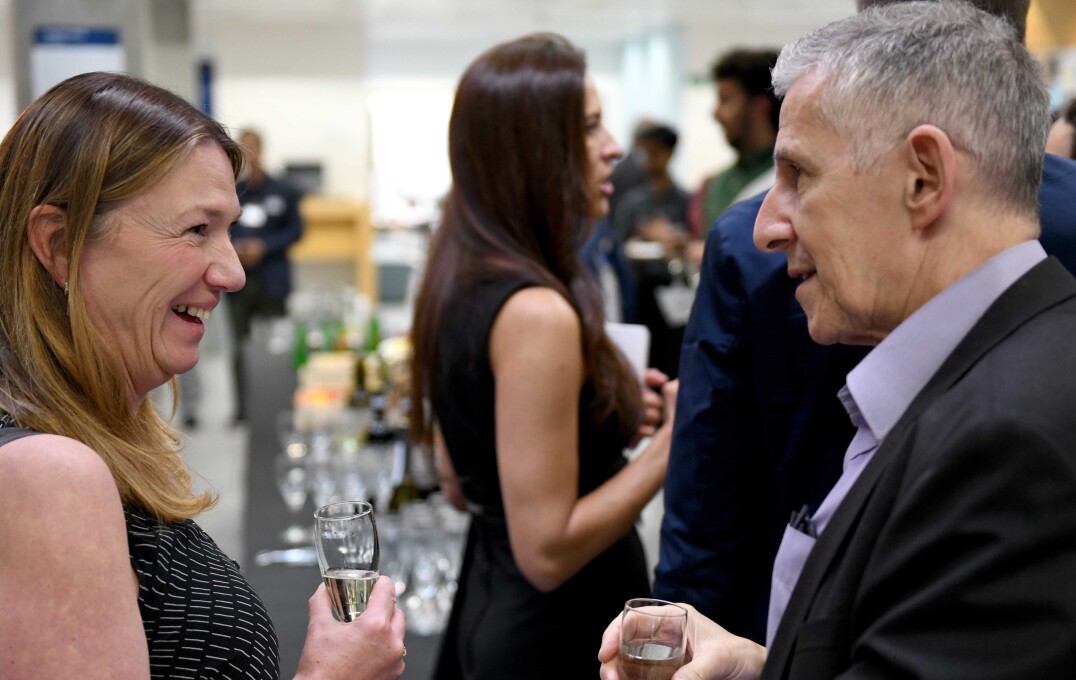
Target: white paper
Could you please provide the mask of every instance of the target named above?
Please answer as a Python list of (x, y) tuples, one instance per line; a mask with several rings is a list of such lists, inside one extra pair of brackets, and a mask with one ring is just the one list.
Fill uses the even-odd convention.
[(628, 360), (641, 382), (647, 366), (650, 342), (650, 332), (644, 325), (607, 322), (605, 326), (606, 334), (614, 344), (618, 347)]

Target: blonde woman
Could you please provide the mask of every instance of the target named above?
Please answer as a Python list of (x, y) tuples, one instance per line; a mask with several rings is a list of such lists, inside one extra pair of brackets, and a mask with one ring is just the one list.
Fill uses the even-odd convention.
[[(73, 77), (44, 94), (21, 115), (0, 145), (0, 490), (0, 675), (23, 680), (62, 678), (277, 678), (277, 638), (264, 607), (238, 570), (191, 518), (212, 504), (211, 496), (194, 494), (174, 434), (156, 413), (146, 393), (196, 365), (203, 326), (224, 292), (238, 290), (245, 281), (228, 233), (239, 212), (234, 181), (244, 161), (241, 151), (220, 126), (172, 93), (124, 75), (97, 73)], [(381, 579), (360, 622), (336, 623), (323, 586), (310, 599), (310, 623), (298, 678), (396, 678), (402, 671), (404, 621), (389, 580)]]

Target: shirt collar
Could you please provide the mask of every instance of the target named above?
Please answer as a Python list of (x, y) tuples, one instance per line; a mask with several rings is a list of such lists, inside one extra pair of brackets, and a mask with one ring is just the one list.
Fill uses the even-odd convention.
[(1039, 241), (1028, 241), (1007, 249), (991, 258), (932, 298), (899, 325), (847, 375), (847, 387), (855, 407), (879, 442), (897, 422), (917, 395), (993, 303), (1017, 280), (1047, 256)]

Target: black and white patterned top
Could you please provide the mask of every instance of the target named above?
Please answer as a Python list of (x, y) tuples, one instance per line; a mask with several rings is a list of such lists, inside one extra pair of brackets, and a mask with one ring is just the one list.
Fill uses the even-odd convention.
[(138, 576), (140, 589), (138, 602), (149, 647), (151, 678), (174, 679), (237, 679), (278, 680), (278, 641), (271, 621), (260, 599), (240, 573), (237, 564), (225, 556), (212, 539), (192, 520), (163, 524), (137, 508), (127, 507), (125, 511), (131, 562)]
[[(278, 680), (278, 642), (275, 631), (264, 605), (240, 572), (238, 567), (193, 520), (163, 524), (136, 506), (125, 506), (124, 510), (131, 564), (138, 577), (140, 591), (138, 601), (149, 650), (151, 678), (165, 680)], [(37, 434), (0, 419), (0, 446), (17, 438)]]

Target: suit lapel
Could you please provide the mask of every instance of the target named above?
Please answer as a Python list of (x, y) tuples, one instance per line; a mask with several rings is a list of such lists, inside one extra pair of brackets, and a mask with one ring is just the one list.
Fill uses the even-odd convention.
[(1076, 295), (1076, 281), (1055, 258), (1051, 257), (1033, 268), (1000, 296), (957, 347), (914, 400), (905, 413), (885, 438), (835, 513), (809, 555), (795, 587), (768, 654), (763, 679), (786, 677), (799, 628), (806, 619), (821, 585), (844, 546), (853, 536), (852, 531), (883, 475), (906, 444), (921, 413), (956, 382), (989, 351), (1033, 317)]

